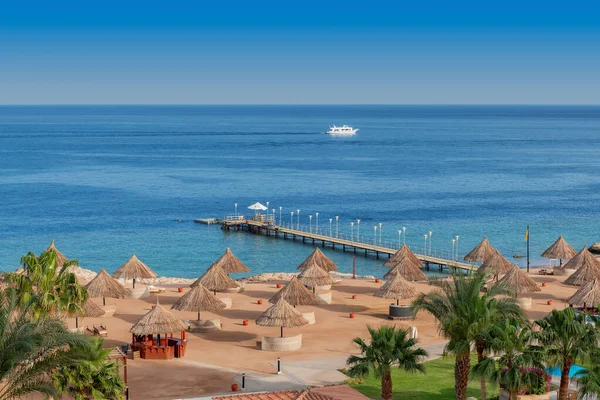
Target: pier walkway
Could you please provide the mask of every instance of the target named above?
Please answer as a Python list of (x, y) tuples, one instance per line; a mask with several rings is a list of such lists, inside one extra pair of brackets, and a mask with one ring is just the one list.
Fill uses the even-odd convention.
[[(319, 233), (313, 232), (312, 227), (306, 230), (274, 225), (271, 221), (266, 222), (251, 220), (225, 218), (222, 223), (222, 230), (234, 230), (257, 234), (262, 234), (286, 240), (301, 240), (303, 244), (308, 241), (315, 245), (319, 244), (323, 247), (339, 248), (343, 251), (351, 251), (355, 254), (359, 252), (364, 252), (364, 255), (373, 254), (378, 258), (382, 255), (386, 255), (389, 259), (398, 249), (400, 245), (393, 245), (388, 242), (382, 243), (375, 234), (371, 244), (364, 241), (355, 240), (347, 237), (347, 234), (337, 235), (324, 235), (322, 231)], [(442, 255), (435, 254), (430, 250), (428, 255), (413, 251), (416, 257), (424, 263), (427, 269), (433, 264), (438, 266), (441, 272), (443, 267), (465, 270), (470, 270), (477, 267), (472, 264), (456, 261)], [(330, 228), (326, 230), (332, 233)]]

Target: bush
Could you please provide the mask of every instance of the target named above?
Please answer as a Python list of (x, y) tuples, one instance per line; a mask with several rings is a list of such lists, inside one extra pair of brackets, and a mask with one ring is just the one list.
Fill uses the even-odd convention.
[[(547, 374), (545, 370), (540, 369), (536, 368), (520, 368), (521, 377), (527, 374), (532, 374), (535, 378), (531, 380), (533, 384), (523, 387), (519, 392), (519, 394), (526, 395), (539, 395), (544, 394), (549, 392), (551, 388), (551, 375)], [(502, 373), (503, 378), (508, 369), (504, 369)], [(500, 385), (501, 388), (506, 389), (501, 380)]]

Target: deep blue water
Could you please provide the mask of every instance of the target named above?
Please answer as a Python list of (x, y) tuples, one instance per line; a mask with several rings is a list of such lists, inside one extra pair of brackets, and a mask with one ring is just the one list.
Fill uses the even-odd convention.
[[(398, 242), (397, 230), (405, 225), (408, 244), (423, 247), (423, 234), (433, 231), (432, 251), (451, 251), (451, 238), (459, 234), (459, 251), (462, 256), (485, 235), (506, 257), (525, 252), (525, 225), (531, 224), (531, 251), (534, 262), (541, 262), (539, 255), (560, 233), (577, 249), (600, 239), (600, 107), (458, 106), (25, 106), (0, 108), (0, 270), (12, 270), (18, 266), (20, 256), (30, 250), (40, 252), (54, 237), (61, 252), (78, 259), (84, 268), (115, 270), (134, 252), (161, 275), (196, 277), (228, 246), (256, 273), (268, 271), (292, 271), (312, 250), (312, 246), (238, 233), (223, 233), (218, 227), (193, 224), (192, 219), (233, 213), (236, 201), (242, 214), (251, 203), (270, 201), (270, 208), (283, 208), (284, 223), (289, 223), (290, 211), (301, 209), (301, 224), (308, 224), (308, 214), (320, 213), (320, 228), (329, 231), (329, 217), (340, 216), (340, 233), (350, 231), (349, 221), (361, 218), (361, 236), (373, 240), (373, 226), (382, 222), (384, 241)], [(349, 124), (360, 129), (358, 135), (347, 139), (320, 134), (333, 124)], [(379, 260), (357, 256), (358, 273), (381, 274), (387, 270)], [(325, 251), (348, 273), (352, 267), (351, 253)]]

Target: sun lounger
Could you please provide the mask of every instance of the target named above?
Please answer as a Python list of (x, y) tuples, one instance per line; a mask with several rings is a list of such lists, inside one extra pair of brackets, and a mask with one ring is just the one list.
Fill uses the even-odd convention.
[(157, 287), (150, 285), (152, 286), (148, 286), (148, 289), (151, 294), (155, 294), (162, 293), (166, 291), (166, 289), (161, 287)]
[(540, 269), (538, 273), (540, 274), (538, 275), (554, 275), (554, 271), (546, 270), (548, 269)]
[(107, 337), (107, 331), (106, 327), (101, 325), (97, 326), (93, 325), (94, 335), (100, 336)]

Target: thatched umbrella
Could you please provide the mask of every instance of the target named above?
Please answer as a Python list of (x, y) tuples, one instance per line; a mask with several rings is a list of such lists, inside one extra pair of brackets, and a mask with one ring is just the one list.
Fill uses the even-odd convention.
[(160, 306), (157, 296), (157, 302), (155, 307), (143, 316), (134, 324), (130, 330), (130, 332), (137, 336), (166, 333), (165, 334), (181, 331), (185, 331), (187, 329), (185, 325), (177, 316)]
[(303, 271), (307, 269), (312, 265), (316, 265), (327, 272), (339, 270), (338, 269), (337, 265), (330, 259), (317, 247), (296, 269)]
[(224, 272), (228, 274), (235, 273), (239, 273), (250, 272), (250, 269), (242, 262), (231, 252), (230, 248), (226, 248), (225, 253), (210, 266), (218, 265), (222, 268)]
[(320, 286), (331, 285), (335, 282), (328, 272), (323, 269), (316, 264), (313, 265), (302, 271), (298, 276), (298, 280), (303, 284), (309, 286), (313, 288), (313, 294), (316, 290), (316, 286)]
[(66, 261), (67, 263), (68, 259), (68, 258), (61, 253), (55, 246), (55, 242), (53, 238), (50, 245), (46, 250), (46, 251), (53, 250), (55, 251), (57, 259), (58, 266), (59, 268), (63, 266)]
[(409, 248), (406, 244), (403, 244), (401, 248), (383, 265), (389, 267), (394, 267), (398, 262), (406, 258), (418, 267), (423, 267), (422, 263), (414, 254)]
[(397, 273), (392, 279), (387, 281), (384, 285), (379, 288), (373, 296), (389, 299), (396, 299), (397, 306), (399, 304), (399, 299), (403, 299), (416, 297), (418, 293), (416, 289), (412, 287), (408, 281), (403, 278), (401, 274)]
[[(82, 317), (98, 318), (104, 316), (106, 312), (102, 308), (95, 304), (92, 300), (88, 299), (85, 304), (83, 308), (83, 313)], [(75, 327), (78, 328), (78, 320), (80, 316), (79, 314), (75, 314)]]
[(408, 258), (406, 257), (395, 264), (393, 268), (384, 275), (384, 279), (388, 280), (392, 279), (395, 275), (400, 274), (404, 278), (409, 281), (416, 281), (427, 280), (427, 276)]
[(484, 262), (496, 249), (491, 245), (486, 237), (484, 237), (483, 240), (464, 257), (464, 260), (471, 262)]
[(238, 287), (237, 283), (227, 275), (219, 265), (213, 265), (198, 279), (189, 287), (194, 287), (201, 284), (208, 289), (214, 292), (215, 296), (217, 291), (223, 291), (229, 289), (234, 289)]
[(283, 327), (296, 327), (305, 325), (309, 323), (302, 315), (301, 313), (294, 308), (281, 297), (274, 305), (270, 307), (256, 320), (256, 324), (260, 326), (276, 326), (281, 328), (281, 337), (283, 337)]
[(154, 278), (158, 275), (154, 271), (138, 259), (134, 253), (131, 258), (113, 273), (113, 277), (116, 278), (124, 277), (128, 279), (133, 279), (133, 288), (135, 288), (136, 279), (149, 279)]
[(120, 299), (125, 298), (128, 294), (128, 290), (108, 274), (105, 269), (101, 269), (101, 271), (97, 274), (95, 278), (86, 285), (89, 297), (103, 297), (103, 305), (106, 305), (105, 297)]
[(508, 289), (512, 291), (516, 295), (526, 292), (537, 292), (541, 290), (537, 283), (530, 278), (527, 273), (514, 264), (510, 271), (508, 271), (504, 277), (499, 280), (497, 284), (503, 286)]
[(562, 266), (562, 260), (572, 258), (576, 255), (576, 251), (571, 247), (561, 235), (552, 245), (541, 254), (542, 257), (553, 259), (559, 259), (560, 266)]
[(567, 278), (564, 282), (566, 284), (580, 286), (591, 281), (595, 278), (600, 278), (600, 261), (596, 259), (585, 247), (563, 266), (563, 269), (576, 269), (576, 271)]
[(509, 261), (496, 250), (481, 264), (481, 265), (478, 269), (479, 272), (484, 274), (497, 276), (505, 274), (513, 268), (513, 264)]
[(577, 290), (577, 292), (571, 296), (568, 300), (568, 304), (583, 305), (584, 309), (588, 305), (594, 306), (600, 304), (600, 279), (594, 278), (593, 280), (587, 283)]
[(197, 312), (198, 320), (200, 322), (200, 312), (205, 311), (216, 312), (225, 308), (227, 306), (200, 283), (185, 294), (176, 302), (175, 302), (171, 308), (181, 311), (188, 311)]
[(289, 283), (277, 292), (274, 296), (269, 299), (269, 303), (275, 304), (282, 298), (289, 304), (293, 306), (294, 308), (299, 305), (314, 305), (320, 302), (317, 296), (309, 290), (294, 276), (289, 282)]

